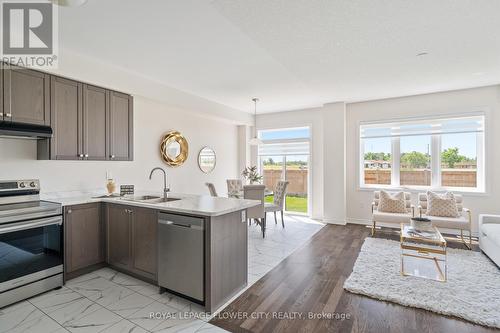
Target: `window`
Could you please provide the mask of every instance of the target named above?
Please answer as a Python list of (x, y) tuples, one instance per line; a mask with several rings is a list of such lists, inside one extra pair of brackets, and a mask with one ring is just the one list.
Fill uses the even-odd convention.
[(427, 186), (431, 186), (431, 157), (430, 152), (431, 136), (427, 135), (421, 136), (405, 136), (400, 138), (400, 185), (404, 186), (408, 185)]
[(484, 149), (484, 115), (478, 115), (441, 119), (427, 119), (386, 123), (360, 124), (360, 148), (361, 152), (360, 175), (360, 182), (361, 186), (398, 187), (417, 187), (447, 188), (474, 191), (484, 191), (483, 153)]
[(391, 138), (370, 138), (364, 140), (363, 144), (364, 158), (363, 168), (364, 170), (364, 180), (365, 184), (391, 185), (391, 179), (392, 166), (391, 161)]
[[(268, 191), (274, 191), (277, 181), (284, 180), (289, 181), (285, 202), (285, 210), (289, 212), (300, 213), (307, 213), (309, 200), (309, 178), (310, 174), (309, 170), (310, 146), (309, 140), (310, 132), (309, 127), (301, 128), (289, 128), (283, 129), (261, 130), (258, 133), (259, 137), (263, 142), (258, 151), (260, 171), (263, 176), (263, 181)], [(274, 197), (271, 194), (266, 197), (266, 202), (273, 202)]]

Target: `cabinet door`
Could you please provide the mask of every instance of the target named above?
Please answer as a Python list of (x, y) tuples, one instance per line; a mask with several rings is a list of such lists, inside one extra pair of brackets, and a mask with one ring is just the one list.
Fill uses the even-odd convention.
[(88, 160), (106, 160), (108, 155), (107, 150), (106, 138), (107, 126), (106, 127), (107, 110), (109, 105), (108, 100), (109, 95), (105, 89), (88, 85), (83, 85), (83, 150), (84, 158)]
[(139, 208), (135, 207), (132, 214), (133, 227), (132, 236), (132, 242), (133, 246), (132, 251), (132, 268), (135, 273), (142, 275), (153, 280), (157, 280), (157, 234), (158, 216), (156, 211), (152, 209)]
[(3, 71), (4, 115), (4, 120), (8, 121), (32, 124), (41, 125), (50, 125), (50, 76), (47, 74), (10, 65)]
[(65, 262), (66, 274), (104, 261), (103, 250), (103, 226), (101, 216), (101, 205), (98, 203), (81, 205), (69, 206), (65, 208), (64, 222), (65, 224), (65, 243), (66, 247)]
[(131, 211), (129, 207), (117, 204), (107, 204), (107, 243), (108, 263), (124, 269), (130, 269), (131, 248), (130, 244), (131, 240)]
[(61, 78), (52, 75), (51, 80), (51, 118), (54, 135), (51, 141), (51, 159), (74, 160), (83, 158), (82, 135), (82, 84), (78, 82)]
[(108, 140), (109, 148), (109, 159), (114, 160), (133, 160), (133, 101), (132, 96), (112, 91), (109, 91), (110, 97), (109, 120), (110, 123)]

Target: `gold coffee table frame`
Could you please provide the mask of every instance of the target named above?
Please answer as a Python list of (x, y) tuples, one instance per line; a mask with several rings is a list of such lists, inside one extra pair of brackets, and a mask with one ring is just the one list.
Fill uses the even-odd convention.
[[(401, 274), (404, 276), (416, 276), (433, 279), (438, 281), (445, 282), (447, 279), (447, 242), (436, 227), (432, 226), (428, 232), (433, 232), (437, 236), (434, 238), (426, 238), (408, 233), (409, 226), (402, 223), (401, 226), (401, 235), (400, 239), (401, 247)], [(436, 270), (439, 276), (438, 278), (434, 278), (410, 273), (405, 270), (405, 257), (411, 257), (420, 260), (430, 260), (434, 262)], [(443, 263), (444, 269), (441, 268), (440, 263)]]

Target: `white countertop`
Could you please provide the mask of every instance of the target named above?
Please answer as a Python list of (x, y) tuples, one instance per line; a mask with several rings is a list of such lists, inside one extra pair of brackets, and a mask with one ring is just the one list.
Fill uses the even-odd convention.
[[(156, 209), (162, 211), (176, 213), (182, 213), (206, 216), (218, 216), (246, 209), (258, 205), (260, 201), (254, 200), (239, 199), (219, 197), (213, 197), (206, 195), (196, 195), (173, 193), (169, 193), (169, 197), (174, 198), (178, 198), (181, 200), (159, 203), (150, 203), (142, 201), (132, 201), (119, 197), (114, 197), (96, 198), (103, 193), (86, 193), (74, 191), (75, 192), (49, 193), (40, 195), (42, 200), (61, 203), (64, 206), (100, 202), (107, 202), (126, 205)], [(163, 194), (148, 192), (147, 193), (139, 192), (134, 196), (145, 195), (155, 195), (161, 197)]]

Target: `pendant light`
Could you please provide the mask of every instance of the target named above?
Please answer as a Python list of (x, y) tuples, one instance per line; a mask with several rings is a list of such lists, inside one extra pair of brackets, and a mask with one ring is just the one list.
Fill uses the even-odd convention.
[(259, 99), (257, 98), (253, 98), (252, 101), (253, 101), (255, 105), (254, 112), (254, 134), (253, 138), (249, 141), (249, 144), (252, 146), (257, 146), (263, 143), (257, 136), (256, 118), (257, 114), (257, 103)]

